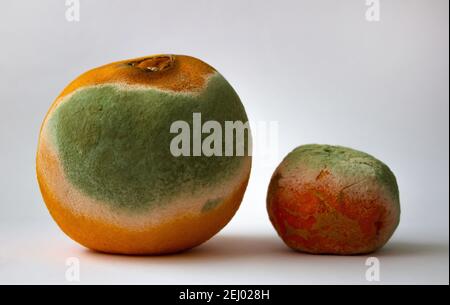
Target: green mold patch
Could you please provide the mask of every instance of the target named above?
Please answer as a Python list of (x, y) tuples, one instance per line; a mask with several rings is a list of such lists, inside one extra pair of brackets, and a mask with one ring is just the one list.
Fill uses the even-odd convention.
[(170, 143), (175, 135), (170, 133), (170, 126), (174, 121), (181, 120), (188, 122), (192, 126), (192, 116), (195, 111), (201, 113), (203, 121), (214, 120), (224, 125), (225, 121), (248, 121), (245, 111), (236, 93), (224, 78), (218, 74), (210, 78), (207, 88), (200, 95), (179, 94), (150, 89), (128, 89), (113, 85), (89, 87), (79, 90), (57, 108), (49, 122), (50, 130), (58, 151), (66, 177), (77, 188), (91, 197), (106, 202), (115, 207), (132, 211), (140, 211), (163, 205), (179, 195), (187, 196), (200, 193), (224, 181), (234, 178), (245, 157), (220, 157), (216, 156), (174, 157), (170, 151)]
[(222, 203), (223, 199), (222, 198), (218, 198), (216, 199), (212, 199), (207, 201), (203, 206), (201, 211), (203, 212), (207, 212), (212, 210), (216, 207), (221, 203)]
[(399, 202), (399, 193), (396, 179), (390, 168), (381, 161), (366, 153), (349, 148), (338, 146), (311, 144), (297, 147), (287, 156), (283, 162), (287, 171), (295, 171), (298, 166), (302, 164), (308, 167), (313, 168), (322, 173), (323, 168), (337, 176), (345, 178), (351, 177), (354, 181), (362, 181), (368, 177), (375, 177), (378, 182), (387, 190), (394, 201)]

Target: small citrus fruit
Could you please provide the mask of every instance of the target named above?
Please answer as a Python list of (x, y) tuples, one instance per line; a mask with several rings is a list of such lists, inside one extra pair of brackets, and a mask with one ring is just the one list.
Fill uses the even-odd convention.
[(390, 239), (399, 222), (400, 215), (399, 192), (395, 176), (384, 163), (365, 153), (344, 147), (324, 145), (305, 145), (297, 148), (288, 154), (273, 174), (268, 191), (267, 206), (270, 219), (278, 234), (288, 246), (298, 251), (321, 254), (361, 254), (371, 252), (380, 248)]

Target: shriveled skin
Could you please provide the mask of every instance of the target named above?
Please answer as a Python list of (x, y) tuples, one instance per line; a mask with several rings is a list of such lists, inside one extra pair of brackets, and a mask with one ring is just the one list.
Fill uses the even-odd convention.
[(343, 147), (323, 145), (305, 145), (297, 148), (286, 157), (276, 170), (270, 182), (267, 199), (267, 207), (270, 219), (279, 235), (288, 246), (298, 251), (317, 254), (331, 254), (346, 255), (370, 253), (382, 247), (390, 238), (399, 224), (400, 214), (399, 192), (395, 177), (388, 167), (380, 161), (365, 153)]
[(236, 93), (225, 79), (215, 70), (205, 63), (192, 57), (180, 55), (154, 55), (110, 64), (88, 71), (69, 84), (53, 103), (42, 125), (39, 139), (36, 163), (37, 177), (44, 200), (52, 216), (64, 232), (73, 239), (86, 247), (103, 252), (129, 254), (161, 254), (177, 252), (196, 246), (209, 239), (228, 223), (238, 208), (246, 188), (251, 168), (251, 157), (174, 157), (170, 151), (170, 141), (176, 135), (170, 133), (170, 126), (174, 121), (183, 120), (192, 124), (192, 113), (197, 112), (202, 114), (202, 121), (213, 120), (221, 122), (232, 120), (248, 121), (245, 110)]

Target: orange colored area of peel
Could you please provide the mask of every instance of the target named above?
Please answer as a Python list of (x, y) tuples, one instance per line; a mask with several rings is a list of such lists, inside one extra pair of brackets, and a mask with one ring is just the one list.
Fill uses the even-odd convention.
[[(197, 92), (201, 90), (207, 80), (207, 76), (215, 72), (214, 68), (200, 60), (189, 56), (181, 55), (153, 55), (151, 56), (137, 58), (116, 62), (92, 69), (81, 75), (66, 87), (57, 99), (64, 97), (79, 88), (87, 86), (99, 85), (107, 83), (121, 83), (131, 85), (138, 85), (147, 86), (163, 90), (178, 92)], [(162, 58), (170, 58), (170, 60), (159, 60)]]
[(203, 214), (179, 216), (173, 219), (169, 219), (161, 224), (137, 231), (119, 227), (115, 225), (95, 219), (74, 214), (55, 199), (45, 186), (41, 186), (42, 193), (52, 216), (64, 232), (75, 241), (86, 247), (100, 252), (137, 255), (174, 253), (194, 247), (204, 242), (221, 230), (237, 211), (243, 196), (247, 183), (246, 181), (218, 207), (211, 211)]
[(234, 192), (224, 199), (223, 203), (210, 211), (196, 214), (182, 215), (166, 220), (157, 225), (145, 227), (137, 230), (120, 227), (115, 224), (100, 220), (95, 217), (91, 217), (75, 212), (67, 207), (64, 203), (59, 201), (46, 182), (46, 175), (40, 165), (45, 164), (45, 171), (59, 171), (58, 162), (51, 153), (42, 153), (45, 148), (44, 144), (38, 157), (37, 176), (43, 198), (52, 216), (63, 231), (75, 241), (88, 248), (107, 253), (130, 254), (158, 254), (173, 253), (197, 246), (210, 238), (223, 228), (233, 216), (239, 207), (247, 185), (249, 176), (245, 178)]
[[(108, 64), (95, 68), (84, 73), (71, 82), (58, 96), (49, 109), (41, 126), (41, 131), (47, 120), (51, 114), (57, 107), (64, 97), (83, 87), (114, 83), (119, 84), (145, 86), (162, 90), (176, 92), (188, 92), (193, 93), (200, 92), (204, 87), (210, 75), (216, 72), (215, 69), (199, 59), (193, 57), (182, 55), (152, 55), (150, 56), (142, 57), (120, 61)], [(157, 68), (156, 70), (148, 68)]]
[[(242, 200), (248, 181), (248, 175), (233, 192), (218, 206), (210, 211), (192, 214), (174, 216), (155, 225), (137, 229), (132, 229), (102, 220), (95, 215), (91, 217), (68, 208), (67, 203), (59, 201), (58, 197), (48, 184), (46, 179), (57, 177), (60, 170), (57, 158), (40, 139), (36, 165), (38, 182), (45, 202), (52, 216), (64, 232), (73, 239), (88, 248), (104, 252), (126, 254), (160, 254), (177, 252), (199, 245), (210, 238), (226, 225), (236, 212)], [(67, 86), (57, 98), (47, 114), (46, 120), (49, 115), (58, 105), (62, 98), (82, 87), (109, 84), (137, 85), (177, 93), (197, 93), (204, 89), (210, 75), (216, 72), (212, 67), (198, 59), (189, 56), (179, 55), (154, 55), (111, 63), (91, 70), (81, 75)]]
[(385, 217), (386, 211), (386, 204), (380, 200), (363, 200), (355, 196), (346, 196), (342, 198), (339, 187), (329, 183), (319, 184), (311, 184), (305, 183), (300, 187), (294, 185), (279, 187), (269, 194), (268, 209), (270, 218), (283, 240), (292, 248), (302, 251), (314, 253), (329, 253), (346, 254), (371, 252), (382, 246), (389, 236), (385, 236), (385, 231), (383, 227), (389, 224)]

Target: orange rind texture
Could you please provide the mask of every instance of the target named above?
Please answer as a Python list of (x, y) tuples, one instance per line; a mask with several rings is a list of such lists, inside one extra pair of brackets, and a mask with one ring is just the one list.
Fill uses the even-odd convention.
[(169, 144), (174, 135), (169, 132), (171, 123), (178, 120), (192, 120), (193, 112), (200, 112), (204, 120), (229, 121), (247, 121), (246, 113), (237, 94), (225, 79), (212, 67), (196, 58), (180, 55), (155, 55), (121, 61), (95, 68), (81, 75), (67, 86), (56, 99), (50, 108), (41, 127), (36, 160), (37, 177), (43, 198), (51, 215), (62, 230), (75, 241), (90, 249), (110, 253), (145, 255), (173, 253), (194, 247), (206, 241), (222, 229), (231, 219), (240, 205), (248, 182), (251, 166), (251, 156), (215, 157), (176, 157), (171, 154)]
[(297, 251), (316, 254), (331, 254), (346, 255), (370, 253), (382, 247), (390, 238), (399, 224), (400, 216), (400, 208), (398, 188), (394, 175), (382, 162), (362, 152), (338, 146), (320, 145), (305, 145), (297, 148), (286, 157), (276, 170), (270, 182), (267, 199), (267, 209), (272, 223), (278, 234), (289, 247)]

